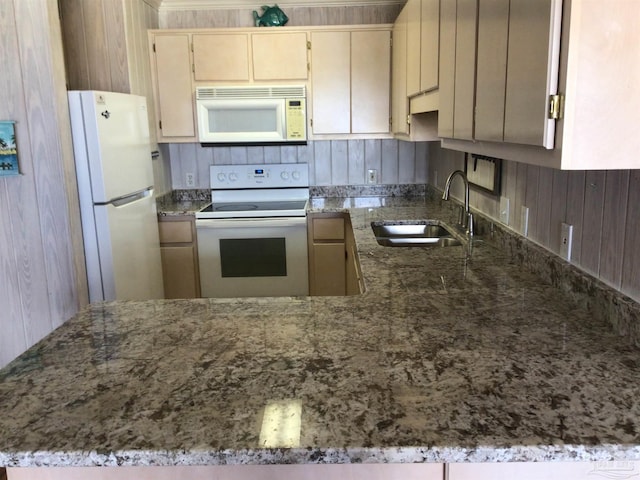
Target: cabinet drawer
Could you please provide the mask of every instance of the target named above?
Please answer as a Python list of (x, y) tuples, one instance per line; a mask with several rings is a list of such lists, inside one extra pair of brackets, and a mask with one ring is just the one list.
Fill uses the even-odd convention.
[(313, 226), (313, 240), (344, 240), (344, 218), (337, 218), (312, 218)]
[(191, 221), (161, 221), (159, 224), (159, 231), (160, 243), (190, 243), (194, 240), (193, 236), (192, 223)]

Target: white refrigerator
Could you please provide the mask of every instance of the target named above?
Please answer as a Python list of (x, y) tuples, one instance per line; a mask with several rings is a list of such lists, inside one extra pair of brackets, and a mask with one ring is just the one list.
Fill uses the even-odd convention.
[(68, 95), (83, 233), (90, 302), (117, 300), (136, 300), (164, 298), (151, 152), (146, 100), (142, 96), (100, 91), (69, 91)]

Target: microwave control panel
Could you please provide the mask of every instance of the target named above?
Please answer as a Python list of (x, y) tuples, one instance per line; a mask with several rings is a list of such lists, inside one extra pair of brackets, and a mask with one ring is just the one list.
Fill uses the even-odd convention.
[(306, 140), (306, 107), (304, 98), (298, 98), (296, 99), (286, 99), (285, 110), (286, 119), (287, 137), (288, 140), (296, 140), (294, 139)]

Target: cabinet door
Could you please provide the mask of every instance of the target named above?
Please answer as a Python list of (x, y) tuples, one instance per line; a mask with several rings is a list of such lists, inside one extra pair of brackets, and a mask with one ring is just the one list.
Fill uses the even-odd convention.
[(477, 464), (469, 463), (451, 464), (447, 465), (449, 480), (509, 480), (513, 479), (526, 480), (537, 480), (541, 479), (550, 480), (587, 480), (595, 478), (636, 478), (640, 473), (640, 462), (628, 461), (604, 462), (540, 462), (532, 463), (528, 462), (498, 463), (483, 463)]
[(223, 34), (194, 34), (192, 39), (193, 43), (194, 65), (194, 80), (199, 81), (249, 81), (249, 45), (248, 34), (243, 33), (233, 34), (227, 33)]
[(309, 251), (310, 295), (346, 295), (345, 223), (345, 216), (340, 214), (315, 214), (308, 217), (309, 233)]
[(456, 42), (456, 27), (457, 5), (456, 0), (443, 0), (440, 7), (440, 20), (439, 67), (439, 98), (438, 125), (438, 137), (450, 138), (453, 137), (454, 127), (454, 95)]
[(165, 298), (195, 298), (200, 297), (199, 269), (198, 262), (194, 218), (189, 216), (178, 216), (176, 217), (164, 217), (158, 222), (164, 287)]
[(315, 243), (313, 247), (314, 276), (313, 288), (312, 295), (346, 295), (345, 245), (343, 241), (338, 243)]
[(329, 134), (350, 133), (351, 123), (351, 89), (350, 66), (351, 59), (350, 52), (350, 31), (334, 31), (330, 32), (312, 32), (311, 36), (312, 48), (312, 82), (313, 134)]
[(409, 135), (409, 125), (407, 119), (409, 111), (409, 105), (407, 93), (407, 12), (406, 6), (400, 13), (395, 22), (393, 28), (392, 61), (392, 134)]
[(307, 36), (305, 32), (291, 32), (287, 33), (272, 32), (268, 33), (255, 33), (251, 35), (252, 47), (253, 77), (255, 81), (272, 80), (306, 80), (308, 76), (307, 43)]
[(438, 88), (440, 27), (440, 0), (422, 0), (421, 20), (420, 67), (420, 91), (431, 91)]
[(194, 104), (191, 77), (191, 67), (188, 34), (169, 34), (152, 36), (152, 62), (155, 67), (154, 72), (156, 107), (156, 113), (159, 119), (158, 142), (168, 141), (168, 137), (186, 137), (195, 141)]
[(477, 0), (457, 0), (457, 6), (455, 48), (454, 106), (454, 126), (453, 137), (459, 139), (472, 140), (474, 133), (475, 83), (476, 57), (476, 36)]
[(407, 96), (410, 97), (418, 94), (421, 90), (421, 10), (422, 0), (408, 0), (405, 6), (406, 11), (407, 29), (407, 41), (406, 82)]
[(193, 245), (186, 245), (182, 246), (161, 246), (161, 253), (165, 298), (195, 298), (199, 297), (198, 289), (198, 274), (196, 268), (196, 260), (195, 249)]
[(507, 42), (509, 34), (509, 6), (510, 0), (479, 0), (478, 21), (477, 81), (476, 92), (475, 138), (479, 140), (502, 142), (504, 138), (504, 108), (506, 85), (507, 57)]
[(542, 146), (546, 148), (554, 148), (555, 120), (548, 119), (548, 103), (549, 95), (557, 93), (561, 12), (561, 0), (511, 0), (509, 18), (509, 43), (508, 50), (504, 140), (508, 142)]
[(351, 133), (357, 134), (372, 133), (388, 133), (390, 128), (389, 124), (390, 112), (390, 78), (391, 52), (390, 31), (360, 31), (351, 33)]

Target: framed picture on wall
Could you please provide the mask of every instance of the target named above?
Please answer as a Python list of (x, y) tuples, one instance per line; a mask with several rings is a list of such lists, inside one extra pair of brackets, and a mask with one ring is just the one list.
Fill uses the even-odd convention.
[(19, 167), (15, 131), (15, 122), (11, 121), (0, 121), (0, 176), (11, 176), (20, 174)]

